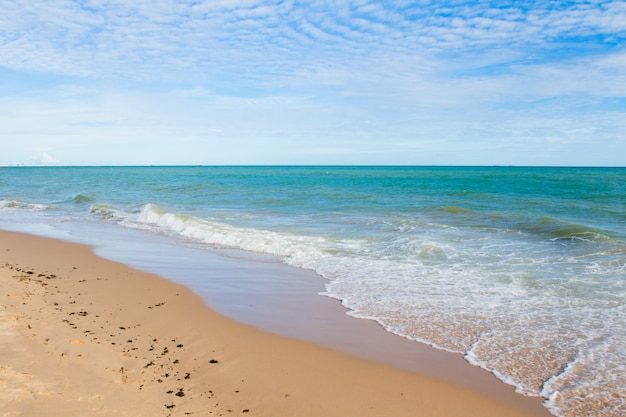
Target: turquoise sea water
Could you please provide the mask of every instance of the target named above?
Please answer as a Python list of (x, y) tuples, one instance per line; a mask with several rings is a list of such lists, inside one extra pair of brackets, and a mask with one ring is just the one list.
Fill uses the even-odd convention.
[(0, 169), (0, 225), (43, 223), (62, 229), (64, 224), (137, 228), (167, 236), (198, 248), (233, 248), (276, 256), (289, 265), (313, 270), (327, 279), (326, 295), (340, 299), (354, 316), (376, 320), (391, 332), (465, 355), (468, 361), (489, 370), (524, 394), (543, 396), (550, 411), (559, 416), (625, 416), (626, 408), (626, 168), (383, 167), (8, 167)]

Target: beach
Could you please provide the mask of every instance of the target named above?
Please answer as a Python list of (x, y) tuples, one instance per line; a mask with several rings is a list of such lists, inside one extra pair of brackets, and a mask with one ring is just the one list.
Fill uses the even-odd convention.
[[(626, 232), (623, 228), (626, 170), (615, 168), (415, 167), (180, 167), (0, 167), (0, 229), (86, 245), (99, 257), (181, 284), (218, 314), (261, 331), (312, 344), (455, 386), (526, 412), (563, 417), (622, 417), (625, 411), (626, 364), (624, 360), (626, 329), (624, 278)], [(23, 264), (29, 265), (50, 249), (34, 250)], [(43, 261), (38, 271), (51, 268)]]
[(539, 406), (525, 410), (466, 389), (379, 363), (358, 358), (315, 345), (266, 333), (224, 317), (209, 309), (201, 299), (184, 286), (95, 256), (90, 247), (12, 232), (0, 232), (1, 249), (0, 272), (3, 300), (0, 313), (2, 363), (0, 369), (0, 407), (3, 416), (56, 416), (79, 415), (102, 416), (206, 415), (311, 416), (533, 416), (549, 415)]
[[(51, 241), (20, 259), (5, 253), (7, 294), (1, 331), (23, 342), (5, 345), (6, 357), (25, 346), (55, 357), (58, 365), (78, 370), (83, 363), (138, 393), (143, 405), (156, 403), (163, 413), (207, 413), (207, 406), (195, 407), (202, 395), (215, 413), (310, 414), (398, 415), (398, 409), (415, 416), (464, 404), (462, 415), (474, 410), (454, 394), (434, 395), (442, 386), (538, 417), (626, 417), (626, 234), (625, 37), (626, 2), (419, 2), (397, 1), (299, 2), (262, 0), (125, 2), (64, 0), (48, 2), (7, 2), (0, 17), (6, 32), (0, 51), (0, 84), (4, 106), (0, 152), (0, 229), (85, 246), (97, 264), (54, 273), (56, 262), (75, 263), (77, 246), (45, 261)], [(15, 371), (7, 358), (0, 390), (45, 379), (47, 385), (15, 392), (47, 393), (61, 370), (44, 379), (32, 369)], [(97, 404), (107, 382), (89, 391), (87, 383), (57, 392), (80, 392)], [(201, 367), (166, 363), (174, 355), (187, 355)], [(102, 410), (133, 402), (127, 399), (103, 405)], [(181, 286), (179, 296), (171, 296), (168, 285)], [(121, 414), (144, 413), (139, 404)], [(227, 389), (212, 388), (233, 378)], [(248, 374), (260, 363), (259, 378)], [(230, 358), (212, 358), (221, 349)], [(125, 272), (102, 273), (122, 266)]]

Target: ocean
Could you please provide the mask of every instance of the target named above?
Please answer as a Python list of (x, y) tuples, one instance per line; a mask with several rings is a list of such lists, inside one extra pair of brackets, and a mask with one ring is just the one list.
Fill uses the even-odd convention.
[(87, 234), (111, 228), (141, 230), (175, 240), (182, 247), (211, 251), (241, 250), (251, 255), (270, 255), (291, 266), (312, 270), (327, 280), (323, 295), (339, 299), (352, 316), (378, 321), (387, 331), (449, 351), (461, 353), (469, 362), (488, 370), (523, 394), (544, 397), (546, 407), (557, 416), (625, 417), (626, 411), (626, 168), (450, 167), (189, 167), (0, 167), (0, 228), (31, 230), (34, 226)]

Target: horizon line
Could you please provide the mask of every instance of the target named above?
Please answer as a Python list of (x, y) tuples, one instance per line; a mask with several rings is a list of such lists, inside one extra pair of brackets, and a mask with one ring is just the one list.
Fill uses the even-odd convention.
[(421, 168), (435, 167), (466, 168), (626, 168), (626, 165), (510, 165), (488, 164), (475, 164), (477, 165), (465, 164), (127, 164), (103, 164), (83, 165), (79, 164), (73, 165), (49, 164), (13, 164), (11, 165), (0, 165), (0, 168), (141, 168), (178, 167), (182, 168), (189, 167), (226, 168), (230, 167), (234, 168), (241, 167), (257, 168), (268, 167), (311, 167), (376, 167)]

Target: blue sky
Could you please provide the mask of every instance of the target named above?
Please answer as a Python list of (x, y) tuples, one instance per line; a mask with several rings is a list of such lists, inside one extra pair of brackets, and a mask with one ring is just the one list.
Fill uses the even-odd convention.
[(0, 165), (259, 164), (558, 165), (626, 165), (626, 1), (383, 1), (179, 0), (0, 0)]

